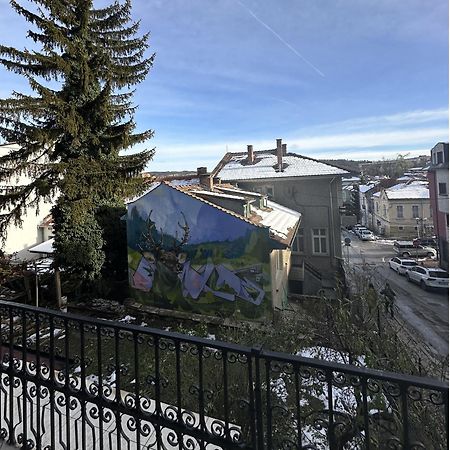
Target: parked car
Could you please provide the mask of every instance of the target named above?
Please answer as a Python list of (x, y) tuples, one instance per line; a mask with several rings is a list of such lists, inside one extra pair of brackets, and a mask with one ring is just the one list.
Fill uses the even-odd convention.
[(370, 231), (364, 226), (358, 226), (354, 228), (354, 230), (355, 234), (359, 237), (361, 232), (365, 230)]
[(414, 282), (420, 285), (422, 289), (435, 288), (441, 288), (448, 289), (449, 283), (449, 276), (448, 272), (439, 268), (427, 268), (419, 266), (415, 266), (406, 271), (406, 277), (410, 282)]
[(359, 233), (359, 238), (364, 241), (375, 240), (375, 236), (374, 236), (373, 232), (367, 229), (361, 229)]
[(399, 255), (403, 257), (424, 257), (435, 258), (437, 254), (436, 250), (430, 247), (422, 246), (423, 245), (414, 246), (413, 241), (395, 241), (393, 249)]
[(390, 268), (397, 272), (399, 274), (404, 276), (407, 271), (407, 270), (417, 265), (416, 261), (412, 259), (407, 259), (398, 257), (394, 257), (390, 259), (389, 264)]
[(432, 237), (428, 237), (426, 238), (420, 238), (419, 241), (420, 245), (425, 246), (431, 247), (433, 248), (437, 248), (437, 242), (436, 238)]
[(359, 229), (365, 228), (363, 229), (367, 228), (359, 224), (358, 224), (354, 226), (353, 226), (352, 230), (357, 236), (358, 234)]

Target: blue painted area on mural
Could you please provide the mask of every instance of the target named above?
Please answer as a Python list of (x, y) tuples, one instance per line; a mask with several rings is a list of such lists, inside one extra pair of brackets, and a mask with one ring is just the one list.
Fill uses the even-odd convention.
[(256, 226), (164, 184), (162, 184), (128, 206), (127, 226), (130, 284), (133, 289), (133, 295), (143, 302), (166, 308), (173, 308), (202, 313), (251, 318), (263, 318), (271, 313), (270, 253), (276, 244), (270, 239), (268, 229)]

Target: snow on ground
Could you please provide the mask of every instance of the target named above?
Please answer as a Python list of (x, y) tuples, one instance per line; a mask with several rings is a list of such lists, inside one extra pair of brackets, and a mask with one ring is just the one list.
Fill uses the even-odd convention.
[(137, 319), (135, 317), (128, 315), (125, 316), (117, 321), (128, 324), (133, 322)]

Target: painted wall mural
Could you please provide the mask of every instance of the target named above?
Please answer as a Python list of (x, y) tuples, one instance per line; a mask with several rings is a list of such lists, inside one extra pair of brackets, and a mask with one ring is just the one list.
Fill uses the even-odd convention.
[(227, 317), (231, 316), (252, 319), (262, 319), (272, 312), (271, 298), (270, 253), (274, 246), (267, 229), (255, 226), (168, 186), (163, 183), (128, 206), (127, 226), (129, 277), (133, 296), (141, 302), (161, 307)]

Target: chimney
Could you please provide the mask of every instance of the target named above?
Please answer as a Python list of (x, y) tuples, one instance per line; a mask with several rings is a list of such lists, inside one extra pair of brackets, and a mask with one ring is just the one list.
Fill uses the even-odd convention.
[(209, 190), (212, 190), (213, 186), (213, 181), (211, 176), (212, 175), (207, 172), (207, 168), (205, 167), (201, 167), (197, 168), (197, 176), (199, 177), (200, 185), (205, 188)]
[(277, 159), (277, 163), (278, 171), (281, 171), (282, 169), (282, 155), (283, 157), (282, 148), (282, 139), (276, 139), (276, 143), (277, 147), (276, 149)]
[(282, 144), (282, 155), (285, 156), (287, 155), (287, 144)]
[(248, 159), (247, 157), (248, 164), (254, 164), (254, 156), (253, 145), (247, 145)]

